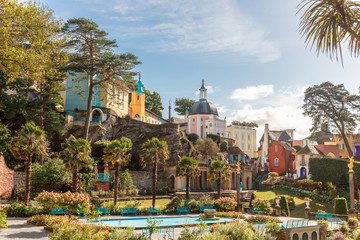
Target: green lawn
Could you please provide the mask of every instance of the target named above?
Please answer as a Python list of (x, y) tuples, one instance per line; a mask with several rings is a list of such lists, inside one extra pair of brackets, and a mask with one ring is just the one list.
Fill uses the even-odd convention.
[[(170, 201), (170, 199), (156, 199), (155, 206), (155, 207), (160, 208), (165, 208), (165, 207)], [(140, 204), (138, 207), (139, 208), (145, 208), (152, 207), (152, 199), (149, 199), (145, 200), (139, 200)], [(117, 205), (119, 208), (127, 206), (126, 205), (126, 203), (135, 202), (133, 201), (119, 201), (117, 204)]]
[[(296, 217), (303, 218), (304, 216), (305, 202), (302, 197), (299, 197), (295, 195), (289, 194), (285, 192), (277, 190), (273, 190), (275, 191), (260, 191), (254, 192), (257, 197), (257, 198), (269, 200), (275, 198), (276, 194), (279, 195), (284, 195), (293, 197), (295, 201), (295, 210), (292, 210), (290, 214), (292, 217)], [(317, 212), (318, 210), (322, 210), (326, 212), (331, 213), (333, 212), (333, 205), (317, 201), (311, 201), (310, 205), (311, 211), (312, 212)]]

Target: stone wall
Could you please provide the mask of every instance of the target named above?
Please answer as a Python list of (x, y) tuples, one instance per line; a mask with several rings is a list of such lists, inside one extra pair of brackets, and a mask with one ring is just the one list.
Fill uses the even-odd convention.
[[(152, 172), (150, 171), (129, 171), (131, 177), (133, 182), (133, 185), (139, 189), (137, 190), (152, 189)], [(168, 188), (169, 186), (168, 187), (167, 177), (163, 174), (158, 174), (157, 181), (157, 188), (159, 189)], [(111, 174), (114, 174), (114, 171), (111, 171)], [(120, 174), (124, 172), (122, 171), (121, 170)]]
[(14, 172), (14, 192), (24, 192), (25, 190), (25, 176), (26, 176), (25, 172)]
[(3, 198), (10, 198), (12, 194), (12, 192), (14, 185), (14, 171), (8, 168), (5, 163), (2, 153), (0, 153), (0, 197)]

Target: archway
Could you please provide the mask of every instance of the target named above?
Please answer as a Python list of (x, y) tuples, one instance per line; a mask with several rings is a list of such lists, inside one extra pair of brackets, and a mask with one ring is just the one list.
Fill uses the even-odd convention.
[(91, 113), (90, 117), (91, 121), (96, 122), (101, 122), (106, 119), (104, 119), (104, 114), (102, 110), (98, 108), (94, 108)]
[(169, 183), (169, 187), (170, 191), (174, 191), (175, 189), (175, 177), (173, 174), (170, 178)]
[(302, 167), (300, 170), (300, 178), (307, 178), (307, 172), (305, 167)]

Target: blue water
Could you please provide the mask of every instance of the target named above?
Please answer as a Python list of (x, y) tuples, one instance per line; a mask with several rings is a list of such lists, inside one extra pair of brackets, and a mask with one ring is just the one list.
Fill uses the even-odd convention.
[[(161, 222), (158, 222), (158, 226), (168, 226), (191, 225), (198, 224), (202, 221), (206, 223), (223, 223), (234, 220), (233, 218), (221, 218), (217, 220), (200, 220), (199, 217), (150, 217), (149, 218), (159, 220)], [(123, 219), (106, 219), (99, 221), (95, 221), (100, 224), (113, 227), (125, 227), (146, 228), (147, 226), (147, 220), (148, 218), (125, 218)]]

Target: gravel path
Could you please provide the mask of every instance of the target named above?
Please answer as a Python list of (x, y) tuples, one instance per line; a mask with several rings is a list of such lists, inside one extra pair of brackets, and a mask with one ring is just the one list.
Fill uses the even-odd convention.
[(8, 218), (8, 228), (0, 231), (0, 239), (3, 240), (12, 239), (10, 240), (30, 239), (49, 240), (48, 236), (49, 232), (45, 231), (43, 226), (34, 226), (26, 223), (27, 218)]

